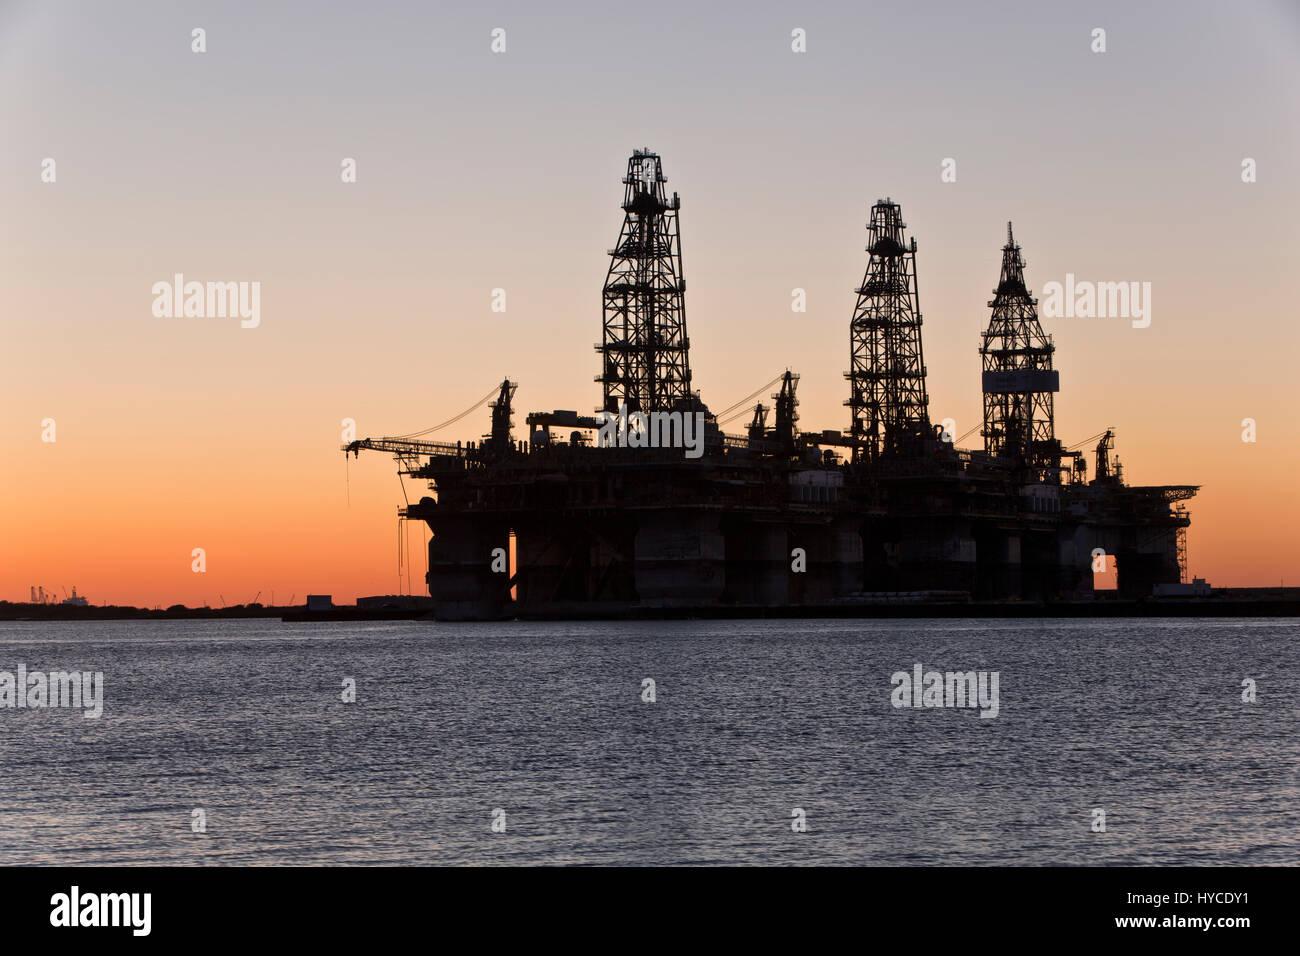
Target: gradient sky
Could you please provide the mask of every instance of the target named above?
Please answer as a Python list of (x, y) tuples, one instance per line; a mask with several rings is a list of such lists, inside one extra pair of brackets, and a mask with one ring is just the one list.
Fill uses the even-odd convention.
[[(713, 408), (724, 408), (789, 367), (800, 373), (801, 425), (811, 430), (846, 427), (848, 323), (866, 261), (864, 221), (875, 198), (892, 196), (916, 238), (931, 414), (965, 432), (980, 420), (978, 336), (986, 323), (1008, 219), (1024, 249), (1031, 290), (1065, 278), (1152, 282), (1152, 326), (1136, 330), (1124, 319), (1044, 319), (1058, 346), (1057, 434), (1069, 445), (1113, 425), (1131, 483), (1194, 483), (1189, 566), (1216, 585), (1300, 585), (1298, 255), (1300, 251), (1300, 7), (1291, 2), (949, 3), (338, 4), (222, 2), (0, 3), (0, 279), (4, 292), (0, 361), (0, 598), (26, 600), (29, 585), (77, 587), (95, 603), (202, 604), (332, 593), (337, 601), (397, 590), (396, 510), (403, 498), (391, 459), (372, 453), (344, 466), (339, 422), (354, 417), (361, 436), (412, 432), (457, 414), (506, 375), (517, 381), (517, 437), (529, 409), (596, 408), (601, 285), (621, 220), (621, 175), (633, 147), (661, 152), (670, 189), (680, 192), (693, 381)], [(191, 279), (261, 282), (261, 327), (243, 330), (236, 319), (155, 319), (151, 286), (179, 271)], [(476, 439), (488, 428), (486, 410), (437, 438)], [(413, 532), (411, 584), (421, 594), (424, 560)], [(358, 183), (340, 182), (342, 158), (357, 159)], [(207, 53), (190, 52), (192, 28), (207, 29)], [(39, 181), (43, 158), (57, 160), (57, 183)], [(1107, 53), (1090, 51), (1092, 28), (1107, 30)], [(191, 573), (194, 547), (206, 548), (208, 573)], [(807, 30), (807, 53), (790, 52), (792, 29)], [(490, 53), (492, 28), (506, 29), (506, 53)], [(1257, 160), (1258, 182), (1241, 182), (1242, 158)], [(807, 290), (808, 312), (791, 313), (793, 288)], [(939, 181), (943, 158), (957, 160), (957, 182)], [(507, 312), (490, 311), (492, 289), (507, 290)], [(1240, 440), (1244, 417), (1257, 420), (1258, 442)], [(56, 419), (57, 442), (41, 442), (43, 418)]]

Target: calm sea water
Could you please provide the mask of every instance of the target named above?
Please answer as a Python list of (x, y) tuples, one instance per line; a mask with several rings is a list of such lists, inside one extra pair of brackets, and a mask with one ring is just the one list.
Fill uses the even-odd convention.
[[(0, 623), (0, 670), (102, 670), (107, 702), (98, 721), (67, 710), (0, 710), (0, 864), (655, 864), (1294, 864), (1300, 861), (1300, 658), (1295, 620), (892, 621), (436, 624), (292, 624), (257, 622)], [(998, 671), (1000, 714), (984, 720), (974, 710), (893, 708), (890, 675), (918, 663), (929, 669)], [(1257, 680), (1257, 703), (1242, 703), (1242, 679)], [(340, 700), (344, 678), (356, 680), (356, 703)], [(1092, 832), (1094, 807), (1106, 812), (1106, 832)], [(790, 828), (795, 807), (806, 814), (807, 833)], [(196, 807), (207, 814), (205, 834), (190, 827)], [(641, 701), (646, 677), (655, 680), (656, 703)], [(505, 833), (490, 829), (497, 808), (505, 811)]]

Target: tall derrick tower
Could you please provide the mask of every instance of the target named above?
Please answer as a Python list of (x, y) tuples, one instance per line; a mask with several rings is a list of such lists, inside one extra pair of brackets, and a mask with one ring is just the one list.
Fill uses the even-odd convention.
[(1024, 280), (1025, 264), (1008, 222), (1007, 242), (1003, 249), (1000, 280), (990, 305), (992, 314), (981, 344), (984, 418), (983, 431), (986, 453), (1012, 459), (1026, 471), (1026, 478), (1036, 482), (1058, 483), (1063, 452), (1054, 434), (1054, 393), (1059, 390), (1059, 373), (1053, 369), (1054, 344), (1041, 328), (1036, 308), (1037, 300), (1031, 297)]
[(851, 385), (851, 398), (845, 403), (851, 410), (855, 462), (872, 462), (913, 449), (925, 438), (933, 437), (929, 419), (921, 336), (922, 317), (919, 307), (915, 261), (916, 241), (906, 244), (900, 206), (885, 198), (872, 207), (867, 251), (871, 254), (851, 323), (851, 371), (845, 374)]
[(680, 202), (676, 192), (668, 199), (659, 155), (645, 149), (635, 151), (629, 160), (622, 207), (625, 215), (617, 246), (609, 252), (611, 260), (603, 292), (603, 342), (597, 348), (602, 354), (603, 409), (614, 412), (623, 401), (629, 411), (669, 411), (693, 406), (684, 306), (684, 284), (678, 216)]

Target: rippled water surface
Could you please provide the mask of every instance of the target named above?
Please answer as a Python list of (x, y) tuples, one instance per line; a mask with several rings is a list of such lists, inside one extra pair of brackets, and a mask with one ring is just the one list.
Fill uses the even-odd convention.
[[(285, 624), (274, 621), (47, 623), (0, 623), (0, 671), (102, 670), (107, 690), (102, 718), (85, 720), (79, 711), (0, 709), (0, 863), (325, 864), (646, 863), (1293, 864), (1300, 862), (1300, 666), (1296, 620), (980, 621), (891, 621), (434, 624)], [(984, 720), (973, 710), (893, 708), (890, 675), (918, 663), (928, 669), (998, 671), (1000, 714)], [(1256, 680), (1258, 701), (1242, 703), (1242, 679)], [(191, 831), (193, 809), (206, 811), (207, 833)], [(793, 808), (806, 812), (808, 831), (792, 832)], [(1106, 810), (1106, 832), (1092, 832), (1093, 808)], [(654, 679), (657, 702), (642, 702), (642, 679)], [(356, 680), (356, 703), (339, 699), (348, 677)], [(494, 809), (505, 810), (506, 832), (490, 830)]]

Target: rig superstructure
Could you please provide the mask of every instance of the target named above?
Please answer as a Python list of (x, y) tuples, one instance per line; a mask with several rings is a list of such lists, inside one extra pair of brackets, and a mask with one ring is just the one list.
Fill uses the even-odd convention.
[[(527, 414), (528, 438), (516, 441), (512, 430), (515, 383), (503, 380), (491, 405), (491, 431), (482, 441), (454, 444), (399, 438), (363, 439), (343, 446), (347, 453), (378, 449), (395, 455), (402, 473), (427, 482), (432, 493), (399, 512), (430, 527), (428, 585), (438, 619), (628, 615), (639, 613), (851, 607), (893, 600), (1058, 602), (1091, 598), (1096, 556), (1115, 564), (1120, 595), (1138, 599), (1185, 576), (1186, 501), (1197, 486), (1131, 487), (1121, 480), (1111, 429), (1099, 435), (1093, 479), (1083, 453), (1063, 447), (1054, 434), (1054, 344), (1041, 328), (1010, 223), (989, 324), (981, 339), (984, 449), (963, 450), (929, 417), (914, 239), (905, 237), (900, 205), (886, 198), (872, 206), (866, 271), (850, 321), (849, 430), (802, 431), (798, 426), (797, 374), (782, 374), (772, 409), (759, 402), (744, 436), (724, 434), (716, 417), (691, 385), (677, 194), (667, 195), (660, 157), (648, 149), (629, 158), (622, 205), (624, 218), (602, 293), (601, 405), (591, 416), (563, 410)], [(684, 415), (703, 422), (703, 454), (686, 456), (679, 442)], [(608, 440), (615, 415), (633, 421), (625, 442)]]

